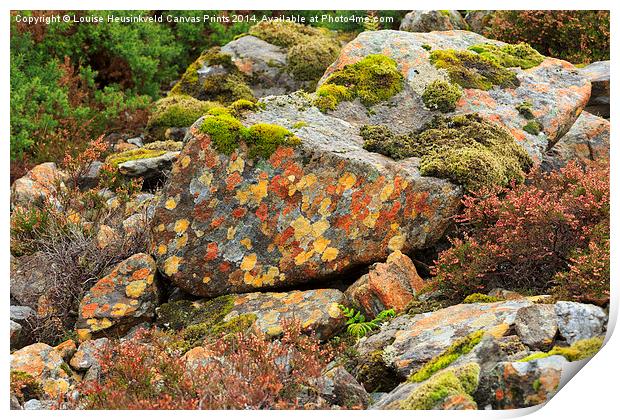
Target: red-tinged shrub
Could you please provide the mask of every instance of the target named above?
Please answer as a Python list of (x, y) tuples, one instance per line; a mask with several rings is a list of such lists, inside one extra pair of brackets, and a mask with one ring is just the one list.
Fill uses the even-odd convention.
[[(182, 357), (179, 351), (170, 345), (175, 338), (162, 332), (142, 330), (129, 340), (117, 342), (99, 354), (101, 369), (100, 380), (83, 383), (80, 387), (80, 400), (68, 402), (75, 408), (98, 409), (267, 409), (328, 408), (325, 402), (318, 397), (317, 388), (322, 372), (333, 357), (332, 348), (322, 344), (315, 336), (302, 334), (300, 323), (290, 322), (283, 325), (283, 335), (276, 339), (270, 339), (257, 330), (225, 335), (205, 342), (204, 346), (196, 349)], [(201, 351), (199, 356), (189, 357), (197, 351)]]
[[(495, 287), (500, 287), (532, 292), (547, 292), (554, 284), (554, 276), (569, 269), (572, 255), (579, 255), (586, 260), (599, 257), (600, 253), (588, 257), (591, 240), (609, 232), (609, 169), (608, 165), (594, 164), (584, 170), (572, 162), (561, 171), (549, 174), (533, 171), (523, 185), (514, 185), (510, 188), (486, 189), (464, 198), (464, 212), (455, 219), (463, 233), (462, 238), (452, 238), (452, 247), (440, 254), (434, 269), (439, 288), (457, 300), (470, 293), (486, 291)], [(585, 267), (567, 278), (571, 285), (574, 297), (578, 298), (590, 288), (589, 281), (581, 277), (579, 273), (587, 274), (590, 269)], [(603, 287), (607, 288), (603, 269), (600, 279), (595, 281), (598, 295)], [(609, 258), (600, 260), (601, 265), (609, 266)]]
[(567, 60), (574, 63), (586, 63), (602, 60), (609, 60), (610, 52), (610, 13), (606, 10), (531, 10), (510, 11), (496, 11), (484, 33), (488, 37), (512, 43), (521, 42), (527, 42), (542, 54)]

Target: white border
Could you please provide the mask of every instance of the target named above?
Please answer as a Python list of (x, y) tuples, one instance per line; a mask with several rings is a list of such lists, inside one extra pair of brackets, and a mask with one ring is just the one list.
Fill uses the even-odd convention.
[[(9, 38), (8, 11), (14, 9), (20, 10), (37, 9), (57, 10), (70, 9), (142, 9), (149, 10), (172, 9), (239, 10), (310, 10), (314, 9), (343, 10), (349, 9), (362, 10), (378, 8), (388, 10), (408, 10), (428, 8), (430, 4), (423, 2), (384, 0), (358, 0), (354, 1), (322, 0), (292, 2), (279, 0), (257, 1), (237, 0), (200, 2), (185, 0), (166, 1), (156, 0), (135, 0), (131, 2), (112, 0), (106, 2), (87, 0), (77, 2), (65, 1), (26, 1), (4, 0), (2, 4), (4, 23), (0, 28), (1, 44), (4, 67), (1, 87), (2, 96), (1, 113), (2, 153), (0, 159), (0, 170), (4, 180), (1, 196), (5, 207), (2, 216), (6, 222), (0, 224), (0, 235), (5, 245), (0, 260), (2, 271), (5, 275), (0, 287), (5, 300), (2, 328), (4, 348), (8, 350), (9, 250), (9, 131), (10, 127), (9, 58)], [(530, 413), (532, 419), (560, 418), (564, 420), (573, 418), (586, 419), (590, 418), (603, 419), (617, 417), (618, 382), (620, 378), (620, 371), (617, 354), (620, 354), (620, 342), (616, 334), (609, 337), (606, 345), (588, 364), (587, 368), (582, 371), (573, 379), (543, 408), (510, 411), (442, 412), (414, 412), (410, 411), (383, 413), (379, 411), (346, 412), (304, 411), (287, 412), (269, 411), (241, 412), (237, 411), (217, 412), (175, 412), (170, 415), (187, 417), (208, 416), (238, 418), (249, 416), (256, 418), (311, 418), (336, 416), (349, 419), (390, 417), (396, 419), (425, 418), (497, 418), (514, 417)], [(616, 50), (617, 28), (615, 16), (618, 6), (610, 1), (585, 1), (565, 0), (561, 2), (550, 2), (523, 0), (519, 2), (475, 1), (471, 0), (455, 1), (440, 0), (432, 3), (433, 8), (469, 10), (488, 9), (612, 9), (612, 56), (617, 57)], [(60, 416), (67, 418), (103, 417), (128, 418), (139, 414), (135, 412), (70, 412), (29, 412), (9, 411), (8, 372), (8, 351), (2, 359), (3, 364), (0, 393), (4, 408), (12, 418), (22, 418), (35, 419)], [(619, 157), (618, 138), (615, 127), (615, 115), (612, 111), (612, 137), (611, 141), (612, 171), (612, 256), (618, 256), (616, 241), (618, 235), (618, 179), (615, 167)], [(613, 330), (617, 317), (619, 258), (612, 258), (612, 308), (609, 329)], [(164, 412), (148, 412), (149, 416), (159, 419), (170, 414)], [(618, 97), (618, 85), (611, 83), (612, 97)], [(616, 66), (612, 60), (612, 75)]]

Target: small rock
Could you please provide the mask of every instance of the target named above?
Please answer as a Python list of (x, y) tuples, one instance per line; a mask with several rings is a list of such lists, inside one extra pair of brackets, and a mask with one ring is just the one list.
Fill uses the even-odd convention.
[(39, 400), (35, 399), (30, 399), (24, 403), (23, 409), (26, 410), (40, 410), (44, 409), (43, 405)]
[(414, 298), (424, 285), (423, 279), (419, 276), (411, 259), (399, 251), (395, 251), (389, 255), (386, 262), (373, 265), (368, 273), (361, 277), (346, 290), (345, 294), (355, 307), (362, 309), (368, 317), (373, 318), (382, 311), (388, 309), (393, 309), (399, 312), (403, 311), (409, 302)]
[(22, 326), (16, 322), (12, 320), (10, 320), (10, 347), (13, 348), (19, 348), (21, 339)]
[(467, 29), (467, 23), (457, 10), (415, 10), (406, 14), (402, 21), (399, 29), (402, 31), (415, 32), (420, 32), (443, 31), (459, 29)]
[(171, 127), (165, 130), (164, 137), (166, 139), (171, 140), (179, 142), (182, 142), (184, 138), (187, 133), (187, 128), (185, 127)]
[(135, 137), (133, 138), (127, 139), (126, 143), (132, 144), (138, 147), (139, 148), (143, 147), (144, 145), (142, 137)]
[(93, 188), (97, 186), (99, 182), (100, 173), (104, 163), (97, 160), (90, 163), (86, 172), (79, 178), (78, 183), (80, 189), (84, 190)]
[(537, 359), (527, 362), (502, 362), (497, 365), (490, 378), (492, 385), (489, 395), (492, 399), (491, 405), (495, 409), (510, 409), (528, 407), (547, 402), (555, 393), (559, 385), (563, 366), (567, 362), (562, 356), (551, 356), (545, 358)]
[(121, 335), (133, 326), (154, 317), (156, 307), (159, 297), (159, 291), (155, 283), (156, 268), (153, 259), (148, 255), (142, 253), (133, 255), (116, 266), (109, 275), (101, 279), (86, 293), (79, 306), (79, 315), (76, 328), (80, 341), (84, 341), (96, 336), (117, 334)]
[(76, 344), (71, 338), (61, 343), (54, 348), (61, 356), (65, 361), (69, 361), (75, 353), (77, 349)]
[(579, 340), (604, 335), (608, 317), (604, 311), (599, 307), (591, 304), (585, 304), (576, 302), (560, 301), (555, 304), (555, 312), (560, 333), (569, 344), (572, 344)]
[(114, 151), (117, 152), (124, 152), (129, 150), (133, 150), (139, 148), (135, 145), (127, 142), (121, 141), (114, 145)]
[(515, 321), (515, 325), (516, 331), (522, 342), (528, 346), (534, 349), (546, 350), (550, 348), (557, 333), (558, 329), (554, 305), (550, 304), (536, 304), (531, 306), (519, 309)]
[(594, 62), (583, 68), (579, 69), (580, 73), (591, 81), (592, 85), (592, 91), (589, 102), (586, 107), (586, 111), (594, 113), (594, 114), (604, 118), (609, 118), (610, 102), (610, 61), (600, 61), (598, 62)]
[(51, 287), (54, 278), (52, 274), (53, 267), (50, 267), (48, 260), (42, 252), (36, 252), (34, 254), (11, 258), (10, 289), (11, 301), (21, 305), (29, 307), (36, 311), (38, 303), (39, 297), (45, 294)]
[(69, 362), (70, 366), (77, 371), (85, 372), (83, 380), (87, 381), (97, 379), (101, 371), (101, 367), (97, 358), (98, 353), (104, 350), (109, 343), (109, 339), (105, 338), (100, 338), (96, 340), (88, 340), (80, 344), (78, 349)]
[(489, 22), (494, 15), (495, 11), (491, 10), (472, 10), (468, 11), (464, 18), (470, 30), (477, 33), (483, 33), (484, 29), (488, 26)]
[(180, 152), (176, 151), (171, 151), (159, 156), (128, 161), (121, 163), (118, 166), (119, 171), (124, 175), (130, 177), (135, 177), (150, 178), (162, 176), (164, 171), (170, 170), (174, 161), (176, 160)]
[(137, 213), (132, 215), (123, 221), (122, 224), (123, 229), (126, 235), (130, 236), (135, 235), (146, 230), (147, 229), (148, 223), (147, 217), (141, 213)]
[(370, 398), (368, 393), (344, 367), (340, 366), (336, 366), (328, 370), (321, 378), (321, 385), (319, 390), (320, 396), (330, 403), (345, 408), (355, 408), (362, 409), (368, 406)]
[(56, 192), (57, 187), (62, 187), (66, 179), (66, 175), (58, 169), (55, 163), (51, 162), (47, 162), (36, 166), (29, 171), (25, 176), (16, 180), (11, 186), (11, 204), (14, 206), (20, 206), (27, 207), (39, 204), (48, 199), (53, 199)]
[(120, 239), (119, 235), (115, 229), (107, 225), (101, 225), (97, 233), (96, 238), (97, 248), (103, 249), (107, 247)]

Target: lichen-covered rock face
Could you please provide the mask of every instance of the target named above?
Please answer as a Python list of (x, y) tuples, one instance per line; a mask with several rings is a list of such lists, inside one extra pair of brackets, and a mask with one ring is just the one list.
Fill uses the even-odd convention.
[(565, 166), (569, 161), (574, 160), (583, 165), (593, 160), (608, 160), (610, 149), (610, 122), (607, 120), (584, 111), (565, 135), (545, 154), (543, 162), (543, 168), (550, 170), (556, 170)]
[(592, 63), (585, 67), (580, 69), (580, 73), (589, 79), (592, 84), (592, 94), (585, 110), (603, 118), (609, 118), (610, 114), (610, 61), (600, 61)]
[(515, 329), (521, 341), (529, 347), (543, 350), (549, 348), (553, 341), (557, 333), (558, 329), (554, 306), (550, 304), (538, 304), (519, 309), (515, 322)]
[(332, 404), (347, 408), (367, 408), (370, 398), (367, 392), (343, 366), (336, 366), (324, 373), (319, 384), (319, 391), (322, 397)]
[[(589, 99), (591, 86), (589, 80), (571, 64), (561, 60), (545, 57), (540, 64), (530, 67), (535, 61), (521, 63), (523, 67), (506, 68), (501, 65), (503, 60), (492, 60), (497, 66), (485, 61), (481, 63), (488, 67), (490, 80), (496, 78), (500, 85), (490, 84), (486, 78), (482, 85), (489, 90), (463, 87), (463, 94), (456, 104), (454, 113), (478, 113), (486, 119), (503, 125), (533, 158), (540, 160), (543, 152), (567, 132)], [(507, 45), (468, 31), (452, 31), (421, 33), (385, 30), (364, 32), (344, 47), (336, 61), (328, 68), (319, 85), (327, 80), (331, 74), (372, 54), (383, 54), (395, 60), (401, 73), (405, 76), (407, 84), (404, 90), (390, 101), (374, 106), (371, 113), (364, 112), (364, 107), (358, 102), (341, 102), (330, 114), (360, 125), (388, 125), (395, 133), (402, 134), (420, 129), (432, 116), (442, 111), (425, 109), (421, 96), (427, 85), (436, 80), (451, 81), (450, 76), (467, 74), (478, 79), (480, 74), (471, 73), (471, 68), (461, 73), (457, 67), (452, 72), (431, 63), (431, 53), (438, 51), (447, 51), (446, 57), (454, 63), (449, 53), (453, 51), (462, 52), (469, 59), (478, 59), (475, 52), (468, 48), (489, 43), (500, 47)], [(524, 102), (532, 103), (532, 116), (542, 128), (541, 133), (533, 134), (523, 130), (529, 120), (519, 113), (517, 106)]]
[(12, 206), (22, 206), (26, 207), (38, 204), (44, 200), (53, 199), (57, 188), (60, 187), (66, 178), (65, 174), (57, 168), (55, 163), (51, 162), (47, 162), (36, 166), (29, 171), (25, 176), (16, 180), (11, 186), (11, 202)]
[(76, 330), (80, 341), (103, 335), (108, 336), (120, 335), (133, 326), (153, 318), (159, 297), (159, 293), (155, 280), (156, 268), (155, 261), (147, 254), (135, 254), (116, 266), (109, 275), (101, 279), (89, 290), (80, 303)]
[(345, 272), (353, 267), (385, 260), (391, 251), (399, 250), (405, 253), (425, 247), (441, 237), (451, 216), (458, 210), (462, 189), (444, 180), (420, 176), (417, 159), (394, 160), (365, 150), (357, 128), (343, 120), (321, 113), (303, 93), (264, 99), (264, 109), (246, 114), (242, 123), (247, 126), (260, 123), (277, 124), (293, 132), (301, 141), (297, 146), (279, 146), (269, 158), (249, 158), (247, 144), (241, 144), (229, 155), (215, 151), (211, 136), (200, 133), (201, 119), (196, 122), (158, 202), (151, 225), (153, 233), (152, 255), (156, 255), (159, 268), (173, 283), (192, 294), (206, 297), (314, 282)]
[(477, 331), (485, 331), (495, 337), (500, 337), (507, 333), (514, 324), (517, 312), (521, 308), (530, 306), (531, 302), (524, 300), (490, 303), (461, 304), (436, 311), (412, 316), (406, 315), (396, 318), (378, 332), (359, 343), (357, 349), (362, 356), (378, 351), (382, 351), (384, 361), (395, 370), (399, 377), (405, 378), (422, 367), (426, 363), (446, 350), (457, 340)]
[(570, 345), (580, 340), (603, 335), (607, 324), (608, 316), (600, 307), (594, 305), (575, 302), (560, 301), (555, 304), (555, 310), (559, 331), (562, 336)]
[(256, 314), (256, 326), (269, 335), (276, 336), (282, 333), (282, 322), (296, 320), (300, 322), (303, 329), (315, 332), (320, 339), (328, 339), (344, 326), (345, 318), (338, 306), (346, 303), (346, 299), (343, 293), (334, 289), (321, 289), (315, 290), (286, 292), (252, 293), (235, 296), (233, 300), (233, 307), (229, 314), (224, 317), (223, 321), (225, 322), (244, 314)]
[(411, 259), (399, 251), (395, 251), (390, 255), (385, 263), (374, 264), (370, 271), (359, 279), (344, 292), (354, 306), (363, 310), (371, 319), (384, 310), (393, 309), (399, 312), (403, 311), (408, 304), (425, 285), (418, 273)]
[(556, 392), (560, 383), (562, 370), (566, 360), (560, 356), (551, 356), (546, 358), (538, 359), (527, 362), (504, 362), (497, 365), (491, 376), (492, 384), (490, 388), (490, 395), (494, 397), (491, 404), (494, 409), (513, 409), (533, 406), (547, 402)]
[(467, 29), (467, 24), (461, 15), (457, 10), (415, 10), (406, 14), (401, 23), (399, 28), (401, 31), (416, 32), (447, 31), (445, 30)]
[(74, 383), (75, 379), (71, 370), (63, 359), (61, 352), (45, 343), (35, 343), (14, 352), (10, 357), (10, 367), (11, 371), (19, 372), (29, 375), (37, 381), (45, 395), (49, 398), (56, 398), (66, 393)]

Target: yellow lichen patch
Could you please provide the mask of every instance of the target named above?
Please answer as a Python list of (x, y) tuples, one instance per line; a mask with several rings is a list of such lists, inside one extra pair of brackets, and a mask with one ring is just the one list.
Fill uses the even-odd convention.
[(87, 322), (90, 328), (90, 331), (94, 332), (106, 329), (112, 326), (112, 322), (107, 318), (97, 319), (92, 318), (94, 319), (88, 319)]
[(185, 155), (180, 161), (180, 166), (184, 169), (188, 167), (191, 162), (191, 158), (189, 155)]
[(230, 161), (230, 162), (227, 168), (227, 173), (231, 173), (235, 172), (242, 173), (244, 169), (245, 163), (245, 161), (239, 156), (235, 159)]
[(208, 284), (211, 280), (212, 279), (208, 276), (204, 276), (202, 280), (202, 281), (204, 284)]
[(290, 224), (295, 229), (294, 235), (296, 240), (299, 241), (308, 234), (312, 231), (312, 227), (309, 221), (305, 217), (301, 215)]
[(244, 271), (250, 271), (255, 267), (257, 260), (257, 256), (255, 253), (251, 253), (253, 254), (246, 255), (243, 259), (241, 263), (240, 268)]
[(178, 234), (183, 234), (187, 229), (189, 225), (189, 221), (186, 219), (181, 219), (176, 221), (174, 227), (174, 231)]
[(111, 310), (111, 315), (115, 317), (122, 317), (126, 314), (129, 307), (128, 305), (119, 302), (114, 305)]
[(319, 210), (318, 211), (321, 216), (326, 217), (331, 213), (328, 210), (328, 209), (332, 202), (330, 198), (327, 197), (322, 200), (319, 206)]
[(295, 264), (297, 265), (301, 265), (308, 261), (313, 256), (315, 252), (313, 248), (308, 251), (299, 253), (295, 258)]
[(211, 171), (207, 171), (203, 173), (198, 179), (203, 185), (208, 187), (209, 186), (211, 185), (213, 178), (213, 174)]
[(165, 260), (164, 265), (164, 272), (167, 276), (171, 276), (177, 273), (180, 264), (182, 259), (181, 257), (175, 256), (173, 255)]
[(162, 232), (166, 229), (164, 224), (159, 224), (156, 228), (156, 229), (158, 232)]
[(83, 342), (91, 339), (91, 333), (89, 329), (79, 329), (76, 331), (77, 335), (78, 341)]
[(405, 236), (401, 234), (399, 234), (394, 236), (389, 240), (388, 245), (388, 249), (391, 251), (401, 250), (403, 248), (405, 241)]
[(363, 224), (371, 229), (374, 228), (380, 214), (379, 212), (370, 212), (372, 213), (368, 213), (368, 214), (363, 221)]
[(246, 237), (240, 241), (241, 244), (246, 247), (246, 249), (250, 250), (252, 247), (252, 243), (250, 239)]
[(314, 241), (313, 245), (314, 251), (320, 254), (322, 254), (330, 243), (332, 241), (322, 236), (320, 236)]
[(382, 202), (388, 200), (394, 191), (394, 185), (391, 183), (387, 183), (383, 188), (380, 194), (380, 199)]
[(173, 210), (175, 209), (177, 205), (176, 201), (172, 198), (168, 198), (165, 203), (165, 208), (169, 210)]
[(312, 224), (312, 232), (314, 237), (318, 237), (324, 234), (330, 226), (329, 222), (325, 219), (322, 219)]
[(298, 183), (296, 185), (297, 190), (301, 190), (309, 187), (316, 183), (318, 179), (316, 175), (311, 173), (306, 175), (302, 177)]
[(157, 249), (157, 250), (158, 255), (164, 255), (167, 251), (167, 245), (165, 244), (160, 244)]
[(333, 261), (337, 256), (339, 252), (337, 248), (329, 247), (324, 250), (321, 260), (325, 262)]
[(355, 184), (357, 179), (355, 175), (347, 172), (339, 178), (339, 183), (346, 191), (346, 189), (350, 189)]
[(495, 338), (500, 338), (504, 336), (508, 331), (510, 329), (510, 325), (506, 323), (502, 323), (488, 330), (487, 332)]
[(275, 326), (270, 326), (267, 328), (266, 329), (266, 334), (273, 337), (280, 335), (282, 332), (283, 331), (281, 326), (277, 325)]
[(260, 286), (266, 286), (264, 285), (270, 286), (275, 284), (276, 277), (278, 279), (280, 275), (279, 268), (272, 266), (270, 266), (266, 273), (260, 275), (255, 277), (254, 283)]
[(76, 224), (80, 222), (80, 215), (77, 213), (72, 213), (67, 216), (67, 220), (68, 220), (72, 223)]
[(255, 185), (251, 185), (250, 188), (250, 192), (254, 201), (257, 205), (261, 203), (262, 199), (266, 197), (267, 195), (267, 191), (268, 181), (266, 180), (261, 180)]
[(69, 388), (69, 385), (67, 381), (63, 379), (48, 379), (43, 384), (42, 388), (45, 394), (52, 397), (55, 397), (63, 395), (67, 393)]
[(145, 281), (141, 280), (137, 281), (134, 281), (128, 284), (125, 289), (125, 293), (127, 297), (133, 298), (137, 298), (141, 296), (146, 288), (147, 285)]
[(235, 236), (237, 228), (236, 226), (232, 226), (227, 229), (227, 240), (233, 240)]
[(178, 250), (186, 246), (186, 245), (188, 241), (188, 235), (186, 234), (181, 235), (183, 236), (178, 237), (175, 241), (175, 248)]
[(338, 303), (334, 302), (332, 302), (328, 308), (327, 312), (330, 317), (333, 318), (338, 318), (342, 316), (342, 312), (340, 308), (339, 307)]

